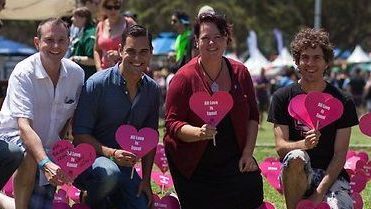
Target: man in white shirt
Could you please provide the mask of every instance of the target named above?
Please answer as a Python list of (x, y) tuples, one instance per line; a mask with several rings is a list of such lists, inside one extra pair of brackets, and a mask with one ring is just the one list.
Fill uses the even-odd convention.
[[(34, 39), (35, 45), (39, 52), (18, 63), (10, 76), (7, 93), (0, 114), (0, 140), (10, 145), (17, 145), (25, 153), (24, 158), (15, 175), (15, 203), (17, 209), (37, 208), (38, 209), (51, 208), (52, 202), (50, 198), (54, 193), (55, 187), (71, 181), (61, 168), (50, 160), (48, 156), (54, 143), (62, 138), (67, 126), (76, 106), (84, 78), (83, 70), (75, 63), (63, 57), (67, 50), (69, 42), (68, 33), (68, 28), (62, 20), (57, 18), (50, 18), (40, 23), (37, 30), (37, 35)], [(49, 196), (44, 194), (34, 199), (35, 191), (45, 191)], [(35, 173), (39, 173), (37, 181), (39, 185), (34, 186)], [(30, 201), (31, 191), (34, 192)], [(44, 188), (44, 190), (37, 190), (37, 188)], [(0, 170), (4, 170), (1, 164)]]

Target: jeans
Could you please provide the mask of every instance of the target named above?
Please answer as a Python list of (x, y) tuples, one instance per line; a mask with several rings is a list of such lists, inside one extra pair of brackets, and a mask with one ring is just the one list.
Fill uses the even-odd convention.
[(143, 193), (138, 197), (136, 196), (141, 180), (138, 174), (134, 172), (133, 179), (130, 179), (132, 168), (119, 166), (108, 158), (104, 157), (98, 157), (90, 168), (89, 168), (76, 178), (75, 184), (78, 188), (86, 190), (88, 195), (87, 200), (87, 204), (93, 209), (109, 209), (111, 204), (118, 209), (147, 209), (147, 198)]
[(23, 159), (24, 155), (24, 154), (21, 148), (17, 145), (13, 143), (9, 143), (5, 141), (0, 139), (0, 189), (2, 189), (8, 180), (12, 175), (21, 163)]

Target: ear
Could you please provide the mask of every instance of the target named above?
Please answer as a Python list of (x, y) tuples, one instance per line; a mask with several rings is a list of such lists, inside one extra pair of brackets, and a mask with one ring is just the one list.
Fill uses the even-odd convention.
[(34, 41), (35, 48), (38, 50), (39, 50), (39, 46), (40, 40), (38, 37), (34, 37), (34, 38), (33, 42)]

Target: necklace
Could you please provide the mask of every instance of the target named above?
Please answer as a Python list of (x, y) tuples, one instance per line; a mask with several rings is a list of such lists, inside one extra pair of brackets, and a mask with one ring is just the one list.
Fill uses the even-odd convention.
[(212, 82), (211, 86), (210, 87), (213, 93), (218, 92), (219, 90), (219, 86), (216, 82), (216, 81), (219, 77), (221, 74), (223, 66), (223, 63), (221, 63), (221, 66), (219, 71), (216, 77), (214, 78), (216, 79), (212, 79), (211, 77), (206, 71), (201, 61), (200, 62), (201, 66), (204, 72), (207, 76)]

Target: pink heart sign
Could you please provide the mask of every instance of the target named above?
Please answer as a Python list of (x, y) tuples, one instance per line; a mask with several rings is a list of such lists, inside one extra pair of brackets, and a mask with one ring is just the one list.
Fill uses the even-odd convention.
[(7, 182), (2, 189), (5, 194), (9, 197), (14, 197), (13, 181), (13, 175)]
[(167, 195), (161, 198), (158, 195), (154, 194), (153, 197), (153, 209), (180, 209), (180, 204), (178, 200), (175, 197)]
[(363, 207), (363, 201), (362, 196), (358, 193), (354, 192), (356, 193), (352, 193), (351, 195), (353, 202), (354, 209), (362, 209)]
[(312, 123), (311, 118), (310, 118), (307, 110), (304, 105), (306, 97), (306, 94), (299, 94), (291, 99), (288, 108), (288, 112), (290, 115), (292, 117), (297, 120), (301, 122), (308, 127), (312, 129), (314, 128), (314, 125)]
[(275, 209), (275, 207), (272, 203), (268, 202), (262, 202), (264, 203), (260, 206), (258, 206), (260, 207), (256, 209)]
[(166, 189), (172, 188), (174, 184), (173, 185), (173, 181), (171, 175), (165, 173), (165, 174), (162, 173), (157, 171), (153, 171), (151, 174), (151, 179), (160, 187)]
[(71, 207), (65, 202), (53, 202), (53, 207), (52, 205), (53, 209), (71, 209)]
[(94, 148), (92, 145), (84, 143), (80, 144), (75, 148), (68, 140), (60, 140), (55, 143), (52, 149), (52, 156), (54, 161), (60, 166), (62, 170), (66, 172), (71, 178), (75, 178), (84, 171), (92, 165), (96, 157), (96, 153)]
[(323, 202), (321, 202), (321, 203), (317, 205), (313, 202), (309, 200), (308, 200), (304, 199), (306, 200), (301, 200), (297, 205), (296, 209), (330, 209), (330, 207), (327, 203)]
[(312, 124), (316, 126), (313, 128), (316, 128), (318, 122), (318, 130), (319, 130), (335, 121), (340, 118), (343, 112), (343, 106), (342, 102), (337, 99), (333, 97), (330, 98), (325, 95), (324, 96), (322, 92), (311, 92), (307, 94), (305, 102), (305, 108), (307, 109), (310, 119), (311, 117)]
[(267, 158), (262, 162), (261, 162), (259, 166), (263, 174), (266, 178), (268, 174), (272, 173), (276, 173), (278, 175), (280, 174), (281, 166), (281, 165), (278, 159), (274, 158)]
[(353, 193), (355, 192), (360, 193), (365, 189), (368, 179), (368, 178), (364, 173), (363, 171), (357, 171), (350, 179), (350, 183), (349, 183), (351, 188), (351, 192)]
[(168, 164), (167, 157), (166, 159), (165, 149), (163, 144), (158, 144), (156, 150), (156, 154), (154, 159), (154, 163), (158, 166), (160, 170), (164, 173), (169, 169)]
[(53, 203), (54, 202), (65, 203), (68, 203), (68, 200), (66, 191), (63, 189), (59, 189), (54, 195)]
[(155, 148), (158, 143), (159, 138), (158, 133), (157, 131), (151, 128), (143, 128), (138, 132), (135, 127), (134, 127), (130, 125), (122, 125), (117, 129), (116, 134), (116, 140), (122, 149), (126, 151), (134, 153), (137, 157), (141, 158), (144, 156), (153, 149)]
[(220, 91), (215, 93), (211, 96), (206, 92), (197, 92), (192, 95), (189, 101), (190, 109), (206, 123), (215, 126), (218, 124), (231, 109), (233, 105), (233, 98), (228, 92)]
[(370, 137), (371, 137), (371, 113), (370, 113), (363, 115), (360, 119), (359, 123), (359, 127), (362, 133)]

